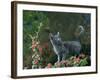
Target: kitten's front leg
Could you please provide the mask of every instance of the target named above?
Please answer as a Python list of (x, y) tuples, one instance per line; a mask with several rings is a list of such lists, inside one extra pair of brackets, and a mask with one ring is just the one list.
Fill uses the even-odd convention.
[(58, 58), (57, 62), (60, 62), (60, 55), (57, 55), (57, 60)]
[(62, 61), (66, 59), (66, 54), (63, 54), (62, 59)]

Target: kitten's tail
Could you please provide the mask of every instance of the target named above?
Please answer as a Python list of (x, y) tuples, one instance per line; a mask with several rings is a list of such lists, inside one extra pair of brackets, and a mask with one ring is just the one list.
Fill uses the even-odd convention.
[(84, 32), (85, 30), (83, 26), (81, 25), (77, 27), (80, 29), (79, 36), (81, 36)]
[(80, 41), (80, 37), (82, 36), (85, 31), (84, 27), (81, 25), (79, 25), (76, 30), (75, 34), (76, 40)]

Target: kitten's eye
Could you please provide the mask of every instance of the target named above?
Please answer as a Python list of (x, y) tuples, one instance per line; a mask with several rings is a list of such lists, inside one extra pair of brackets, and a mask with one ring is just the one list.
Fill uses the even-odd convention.
[(60, 41), (60, 38), (57, 39)]

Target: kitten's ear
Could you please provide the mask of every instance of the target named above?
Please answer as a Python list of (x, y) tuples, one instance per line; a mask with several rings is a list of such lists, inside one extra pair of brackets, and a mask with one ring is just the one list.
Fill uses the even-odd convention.
[(58, 31), (57, 33), (58, 37), (60, 34)]
[(48, 34), (50, 35), (48, 36), (53, 37), (53, 34), (51, 33)]

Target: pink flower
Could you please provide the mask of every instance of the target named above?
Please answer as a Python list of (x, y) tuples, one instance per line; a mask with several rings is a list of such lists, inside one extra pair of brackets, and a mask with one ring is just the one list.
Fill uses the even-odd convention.
[(78, 63), (80, 62), (80, 58), (79, 57), (74, 60)]
[(33, 46), (32, 44), (32, 49), (34, 49), (37, 45), (35, 43)]
[(39, 61), (38, 60), (34, 60), (34, 64), (37, 65)]
[(49, 62), (46, 68), (52, 68), (52, 64), (50, 63)]
[(42, 53), (42, 47), (40, 47), (38, 48), (40, 53)]
[(86, 56), (86, 55), (82, 53), (78, 56), (81, 58), (85, 58)]
[(65, 64), (66, 62), (67, 61), (63, 60), (62, 59), (61, 64)]
[(36, 41), (32, 41), (32, 50), (38, 45)]

